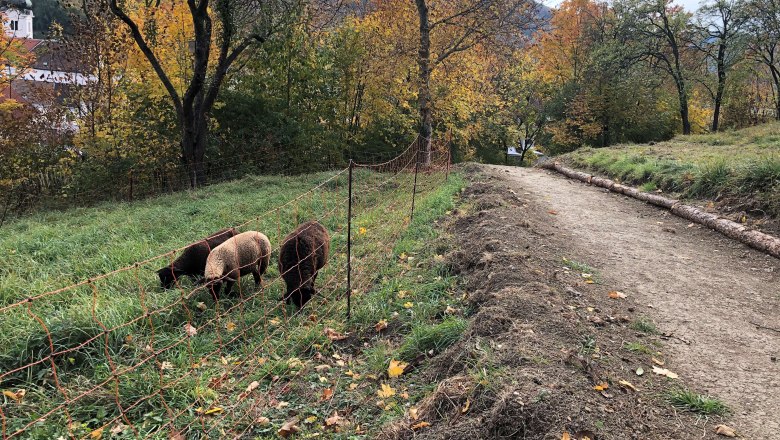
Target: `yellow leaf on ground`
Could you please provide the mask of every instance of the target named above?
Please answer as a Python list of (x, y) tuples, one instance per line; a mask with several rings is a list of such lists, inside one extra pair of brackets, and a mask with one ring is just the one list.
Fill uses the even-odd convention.
[(430, 423), (423, 421), (422, 421), (412, 425), (411, 428), (413, 430), (418, 430), (427, 427), (431, 426)]
[(381, 389), (377, 391), (377, 393), (380, 398), (388, 398), (394, 395), (395, 395), (395, 390), (388, 385), (386, 384), (382, 384)]
[(604, 382), (601, 383), (593, 387), (594, 390), (599, 391), (603, 391), (609, 388), (609, 387), (608, 383)]
[(400, 290), (397, 294), (397, 298), (402, 299), (406, 297), (408, 293), (408, 291), (404, 290)]
[(24, 396), (25, 396), (27, 390), (21, 389), (15, 392), (7, 390), (3, 391), (3, 395), (12, 399), (17, 402), (21, 401)]
[(418, 409), (414, 407), (412, 407), (409, 409), (409, 413), (412, 420), (417, 420), (419, 416), (418, 415)]
[(203, 302), (198, 302), (196, 305), (197, 308), (202, 311), (206, 311), (207, 309), (207, 307), (205, 303)]
[(94, 439), (98, 439), (102, 437), (103, 432), (103, 428), (101, 428), (91, 431), (90, 436), (90, 438)]
[(282, 426), (277, 432), (281, 437), (286, 438), (295, 433), (299, 432), (300, 428), (296, 425), (299, 419), (295, 418), (288, 421), (284, 424)]
[(314, 423), (317, 419), (317, 417), (315, 416), (309, 416), (303, 421), (308, 424)]
[(232, 332), (236, 329), (236, 325), (234, 322), (230, 321), (226, 323), (226, 326), (225, 326), (228, 331), (228, 332)]
[(332, 398), (333, 396), (333, 390), (330, 388), (326, 388), (328, 389), (324, 389), (322, 395), (322, 400), (328, 400)]
[(367, 231), (368, 230), (364, 227), (360, 227), (359, 230), (359, 235), (365, 235)]
[(610, 291), (608, 294), (609, 298), (616, 299), (624, 299), (627, 297), (624, 293), (617, 291)]
[(653, 373), (660, 375), (662, 375), (672, 379), (675, 379), (679, 377), (676, 373), (674, 373), (667, 369), (661, 368), (654, 366), (653, 369)]
[(638, 391), (634, 385), (629, 382), (624, 380), (620, 380), (619, 383), (621, 385), (634, 391)]
[(257, 418), (255, 422), (259, 425), (261, 426), (265, 425), (270, 424), (270, 420), (269, 418), (264, 416), (261, 416)]
[(325, 420), (326, 426), (339, 426), (344, 425), (348, 423), (345, 419), (337, 414), (337, 412), (334, 412), (332, 416), (329, 417)]
[(568, 432), (564, 432), (562, 436), (561, 440), (571, 440), (571, 437), (569, 433)]
[(409, 309), (413, 307), (414, 305), (414, 303), (412, 302), (407, 302), (403, 304), (404, 308)]
[(381, 320), (375, 324), (375, 329), (378, 333), (379, 332), (387, 328), (388, 324), (388, 323), (385, 319)]
[(470, 407), (470, 401), (467, 397), (467, 399), (462, 409), (461, 408), (461, 413), (465, 414), (469, 409)]
[(225, 410), (223, 408), (219, 407), (215, 407), (205, 411), (203, 414), (206, 415), (212, 415), (221, 413)]
[(652, 357), (651, 360), (654, 364), (661, 366), (664, 366), (665, 364), (665, 362), (654, 357)]
[(408, 364), (400, 361), (395, 360), (391, 360), (387, 371), (390, 378), (394, 378), (402, 375), (404, 371)]
[(350, 383), (348, 387), (349, 390), (355, 390), (358, 386), (358, 384), (353, 382), (354, 383)]

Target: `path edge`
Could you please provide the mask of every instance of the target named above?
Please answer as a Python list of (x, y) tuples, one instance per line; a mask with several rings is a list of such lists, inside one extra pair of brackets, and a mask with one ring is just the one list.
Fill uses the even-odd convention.
[(682, 203), (678, 200), (665, 197), (660, 195), (643, 192), (636, 188), (620, 184), (609, 179), (568, 168), (555, 161), (546, 161), (537, 165), (541, 168), (557, 172), (569, 178), (600, 187), (650, 204), (668, 210), (677, 216), (698, 224), (705, 226), (727, 237), (737, 240), (750, 247), (780, 259), (780, 238), (775, 236), (758, 231), (733, 221)]

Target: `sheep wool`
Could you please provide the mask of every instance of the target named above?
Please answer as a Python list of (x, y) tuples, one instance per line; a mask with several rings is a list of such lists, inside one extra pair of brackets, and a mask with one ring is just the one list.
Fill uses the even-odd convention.
[(271, 246), (270, 242), (266, 235), (256, 231), (247, 231), (231, 238), (212, 250), (206, 262), (205, 275), (205, 282), (210, 284), (213, 294), (218, 298), (223, 281), (225, 285), (225, 294), (228, 295), (231, 291), (234, 283), (238, 281), (241, 276), (252, 273), (256, 286), (260, 285), (261, 277), (265, 272), (270, 262)]
[(179, 256), (169, 265), (162, 268), (157, 271), (162, 287), (169, 290), (176, 282), (180, 277), (187, 276), (194, 279), (198, 279), (203, 277), (207, 259), (212, 249), (216, 248), (230, 238), (236, 235), (235, 229), (231, 228), (221, 230), (192, 245), (185, 248)]
[(316, 293), (314, 288), (318, 271), (327, 264), (329, 254), (330, 238), (326, 229), (316, 221), (310, 221), (300, 225), (284, 239), (279, 252), (279, 271), (285, 282), (288, 289), (284, 299), (288, 304), (293, 303), (299, 308), (303, 307)]

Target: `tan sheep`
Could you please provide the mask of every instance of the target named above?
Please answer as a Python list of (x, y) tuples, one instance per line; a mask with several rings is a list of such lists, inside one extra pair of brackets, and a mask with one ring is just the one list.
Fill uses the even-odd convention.
[(204, 278), (206, 283), (211, 286), (211, 291), (218, 299), (223, 281), (225, 285), (225, 294), (227, 295), (231, 292), (233, 285), (240, 277), (250, 273), (254, 276), (256, 286), (260, 285), (261, 277), (265, 272), (270, 262), (271, 248), (270, 242), (266, 235), (255, 231), (247, 231), (229, 239), (212, 250), (206, 262)]

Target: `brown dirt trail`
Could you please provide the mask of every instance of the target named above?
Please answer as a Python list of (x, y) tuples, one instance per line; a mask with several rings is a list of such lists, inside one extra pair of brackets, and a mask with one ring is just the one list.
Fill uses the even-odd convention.
[(687, 221), (640, 202), (593, 187), (542, 170), (494, 166), (489, 168), (491, 174), (500, 178), (539, 208), (550, 210), (549, 220), (564, 254), (570, 258), (594, 267), (605, 282), (630, 295), (641, 306), (637, 312), (652, 318), (662, 332), (673, 335), (666, 349), (674, 360), (675, 372), (698, 392), (718, 397), (730, 407), (735, 426), (747, 439), (775, 439), (780, 432), (780, 331), (780, 261), (699, 226), (689, 226)]

